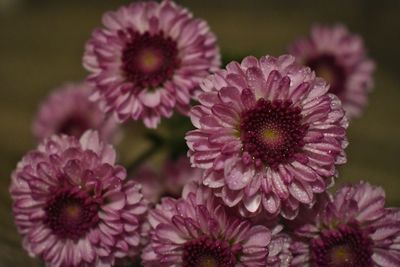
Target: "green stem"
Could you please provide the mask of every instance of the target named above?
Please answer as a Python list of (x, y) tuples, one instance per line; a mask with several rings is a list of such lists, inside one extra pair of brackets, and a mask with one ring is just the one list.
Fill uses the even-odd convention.
[(127, 173), (130, 174), (134, 172), (137, 168), (149, 159), (155, 154), (163, 147), (164, 143), (164, 142), (161, 137), (155, 134), (151, 133), (150, 132), (147, 136), (152, 142), (149, 148), (146, 150), (140, 155), (131, 163), (127, 166)]

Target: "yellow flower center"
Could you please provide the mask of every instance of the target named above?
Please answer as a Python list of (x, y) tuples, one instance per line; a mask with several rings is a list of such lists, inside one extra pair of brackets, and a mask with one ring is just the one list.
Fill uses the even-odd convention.
[(160, 67), (161, 59), (159, 54), (158, 56), (156, 52), (148, 49), (145, 49), (140, 55), (140, 61), (142, 66), (146, 69), (150, 71), (153, 71), (159, 68)]
[(217, 267), (217, 263), (215, 259), (213, 257), (209, 256), (204, 256), (200, 261), (198, 267)]
[(340, 246), (338, 246), (331, 249), (330, 256), (332, 265), (335, 266), (351, 266), (354, 262), (354, 254), (352, 250), (348, 246), (344, 245)]

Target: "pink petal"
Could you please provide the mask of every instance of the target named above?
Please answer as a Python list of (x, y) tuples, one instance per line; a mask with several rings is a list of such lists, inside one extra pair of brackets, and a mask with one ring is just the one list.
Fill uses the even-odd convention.
[(248, 233), (249, 237), (244, 244), (244, 251), (249, 251), (253, 247), (267, 247), (271, 240), (271, 233), (266, 227), (258, 225), (253, 227), (252, 227), (250, 231)]
[(302, 183), (297, 180), (294, 180), (288, 187), (291, 194), (291, 195), (299, 201), (306, 204), (310, 204), (313, 198), (313, 194), (310, 186), (306, 183)]

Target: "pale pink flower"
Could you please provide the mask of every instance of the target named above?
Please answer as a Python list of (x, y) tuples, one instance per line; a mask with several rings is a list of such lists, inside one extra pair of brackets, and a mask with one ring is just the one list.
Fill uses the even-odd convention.
[(200, 187), (195, 190), (184, 191), (182, 199), (163, 198), (161, 203), (149, 215), (149, 221), (151, 225), (151, 241), (142, 254), (143, 266), (166, 266), (175, 266), (190, 267), (194, 266), (245, 267), (265, 267), (267, 262), (268, 249), (271, 239), (271, 233), (266, 227), (259, 225), (252, 225), (249, 221), (231, 215), (220, 201), (214, 197), (210, 190), (204, 187)]
[(186, 137), (192, 165), (204, 169), (203, 184), (213, 189), (215, 195), (219, 196), (230, 207), (237, 206), (243, 215), (255, 215), (263, 210), (270, 215), (278, 215), (282, 210), (282, 215), (287, 218), (295, 218), (300, 204), (313, 205), (315, 198), (315, 194), (322, 193), (331, 185), (336, 174), (336, 165), (346, 163), (344, 149), (347, 145), (346, 136), (347, 121), (340, 102), (336, 96), (327, 92), (329, 88), (324, 80), (316, 77), (310, 69), (296, 64), (294, 57), (285, 55), (277, 58), (268, 56), (258, 59), (254, 57), (247, 57), (240, 63), (232, 62), (224, 69), (204, 80), (201, 86), (204, 92), (199, 95), (200, 104), (191, 110), (191, 121), (197, 129), (189, 132)]
[(72, 135), (78, 138), (87, 130), (92, 129), (97, 130), (104, 141), (111, 141), (116, 136), (117, 130), (117, 122), (112, 118), (107, 118), (96, 103), (91, 102), (89, 98), (92, 88), (86, 83), (67, 83), (54, 90), (41, 104), (38, 112), (34, 120), (33, 127), (33, 133), (38, 140), (42, 140), (54, 134), (61, 134)]
[(142, 120), (147, 127), (156, 128), (162, 117), (170, 118), (175, 107), (180, 111), (185, 113), (189, 108), (190, 101), (200, 81), (210, 73), (218, 69), (220, 58), (215, 36), (210, 30), (207, 24), (204, 20), (194, 18), (188, 10), (177, 5), (172, 1), (165, 0), (160, 3), (152, 2), (138, 2), (122, 7), (116, 11), (106, 13), (103, 17), (103, 27), (94, 31), (92, 37), (87, 44), (83, 62), (86, 69), (91, 73), (88, 79), (91, 83), (96, 85), (96, 91), (92, 96), (92, 100), (99, 101), (104, 111), (115, 113), (120, 121), (133, 120)]
[(112, 266), (116, 259), (137, 254), (141, 239), (140, 232), (140, 226), (147, 211), (147, 204), (140, 191), (141, 186), (133, 181), (125, 182), (126, 172), (123, 167), (115, 164), (115, 150), (110, 146), (102, 143), (99, 139), (97, 132), (86, 131), (79, 140), (74, 137), (62, 135), (55, 135), (44, 140), (37, 149), (30, 152), (19, 162), (16, 169), (13, 173), (10, 191), (13, 202), (13, 210), (16, 224), (19, 232), (23, 238), (23, 245), (30, 255), (40, 257), (48, 266)]
[(374, 62), (368, 58), (365, 49), (362, 38), (359, 36), (351, 33), (342, 25), (338, 25), (330, 27), (326, 26), (317, 25), (311, 28), (310, 37), (298, 40), (291, 45), (288, 52), (296, 57), (299, 62), (308, 66), (315, 71), (317, 75), (325, 79), (330, 85), (329, 92), (337, 95), (340, 99), (346, 112), (349, 117), (355, 117), (360, 116), (364, 107), (367, 103), (368, 97), (368, 93), (372, 90), (373, 82)]
[(385, 208), (385, 194), (382, 188), (373, 186), (367, 183), (362, 182), (352, 186), (343, 186), (331, 199), (327, 198), (299, 221), (295, 220), (291, 223), (294, 228), (292, 237), (294, 241), (291, 246), (294, 258), (291, 266), (299, 266), (366, 267), (391, 267), (400, 266), (400, 210), (396, 208)]

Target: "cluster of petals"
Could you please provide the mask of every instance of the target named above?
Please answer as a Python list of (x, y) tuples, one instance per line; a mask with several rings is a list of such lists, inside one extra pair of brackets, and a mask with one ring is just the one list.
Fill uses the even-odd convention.
[(159, 3), (150, 1), (133, 3), (127, 6), (123, 6), (116, 11), (106, 13), (103, 17), (103, 28), (96, 29), (86, 46), (83, 62), (86, 69), (91, 73), (87, 80), (97, 87), (91, 99), (100, 102), (103, 111), (114, 113), (120, 121), (133, 120), (142, 120), (147, 127), (156, 128), (162, 117), (171, 118), (175, 107), (183, 113), (188, 111), (190, 102), (201, 80), (210, 73), (218, 69), (220, 62), (219, 50), (216, 44), (216, 38), (205, 21), (196, 18), (186, 9), (177, 5), (172, 1), (166, 0)]
[(37, 149), (30, 152), (19, 162), (16, 169), (13, 173), (10, 191), (13, 202), (13, 211), (18, 231), (22, 235), (24, 248), (33, 256), (39, 257), (49, 266), (113, 266), (115, 260), (137, 254), (140, 243), (140, 225), (146, 215), (148, 207), (147, 203), (140, 191), (142, 186), (133, 181), (125, 182), (126, 172), (123, 167), (115, 164), (115, 152), (112, 147), (101, 142), (98, 133), (93, 131), (86, 131), (80, 139), (64, 135), (55, 135), (44, 140)]
[(33, 133), (38, 140), (42, 140), (54, 134), (62, 134), (71, 135), (79, 138), (86, 130), (93, 129), (97, 130), (103, 140), (110, 141), (115, 137), (117, 130), (117, 123), (112, 117), (106, 118), (105, 114), (101, 111), (99, 105), (89, 100), (92, 88), (85, 82), (79, 83), (67, 83), (55, 89), (41, 105), (33, 123)]
[(340, 101), (335, 95), (328, 93), (329, 87), (323, 79), (316, 77), (313, 71), (296, 63), (294, 56), (284, 55), (279, 57), (265, 56), (259, 59), (250, 56), (243, 59), (241, 63), (231, 62), (226, 67), (203, 81), (201, 87), (203, 91), (199, 96), (200, 105), (193, 107), (190, 114), (193, 125), (197, 128), (186, 135), (186, 139), (189, 149), (189, 155), (192, 165), (206, 170), (201, 180), (203, 184), (213, 189), (214, 194), (220, 197), (230, 207), (237, 206), (243, 216), (256, 215), (262, 211), (273, 216), (280, 213), (287, 218), (293, 218), (297, 215), (300, 204), (312, 205), (315, 201), (315, 195), (323, 192), (333, 183), (333, 179), (337, 172), (336, 165), (346, 163), (344, 149), (347, 145), (346, 130), (348, 123)]
[[(250, 267), (265, 266), (268, 261), (267, 257), (272, 234), (265, 226), (252, 224), (248, 220), (232, 215), (220, 201), (214, 197), (211, 191), (203, 186), (197, 186), (193, 183), (185, 187), (182, 198), (177, 200), (172, 198), (163, 198), (160, 204), (149, 213), (149, 222), (151, 226), (150, 237), (150, 242), (143, 252), (142, 257), (144, 266), (214, 266), (233, 267), (246, 266)], [(274, 243), (273, 255), (274, 261), (281, 248), (281, 239)]]
[(360, 116), (364, 107), (367, 103), (369, 93), (373, 86), (373, 74), (375, 67), (373, 61), (368, 58), (366, 52), (362, 38), (360, 36), (350, 33), (346, 27), (342, 25), (329, 26), (315, 25), (311, 30), (310, 37), (298, 40), (291, 45), (289, 49), (289, 53), (295, 56), (300, 63), (307, 65), (311, 68), (316, 71), (317, 75), (326, 79), (330, 84), (330, 92), (336, 94), (342, 102), (347, 116), (351, 118)]
[(336, 192), (334, 196), (323, 197), (319, 204), (294, 220), (291, 224), (293, 242), (290, 248), (294, 257), (291, 266), (321, 266), (390, 267), (400, 266), (400, 210), (396, 208), (385, 208), (385, 194), (382, 188), (373, 186), (364, 182), (353, 185), (345, 186)]
[(146, 199), (150, 200), (152, 203), (156, 203), (163, 197), (168, 196), (178, 198), (181, 196), (184, 186), (192, 181), (196, 181), (200, 179), (202, 175), (202, 169), (192, 168), (189, 160), (186, 156), (182, 156), (177, 159), (166, 159), (160, 171), (157, 171), (147, 165), (142, 166), (135, 174), (133, 180), (140, 182), (142, 186), (142, 192)]
[(268, 253), (268, 257), (266, 266), (271, 267), (289, 267), (291, 263), (293, 257), (290, 248), (292, 241), (289, 235), (284, 231), (284, 227), (278, 223), (273, 225), (267, 225), (271, 231), (272, 236), (271, 241), (268, 247), (269, 251)]

